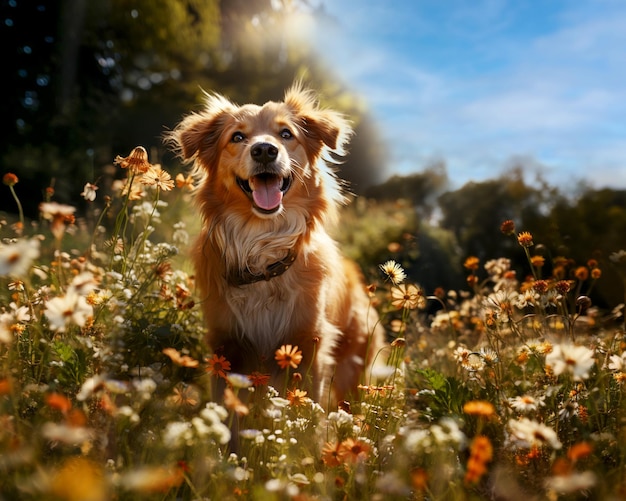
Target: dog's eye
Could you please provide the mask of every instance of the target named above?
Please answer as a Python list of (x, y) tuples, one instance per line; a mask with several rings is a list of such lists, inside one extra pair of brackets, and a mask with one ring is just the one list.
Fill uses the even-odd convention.
[(293, 136), (292, 132), (288, 129), (284, 128), (280, 133), (281, 138), (284, 139), (291, 139)]
[(236, 131), (231, 137), (231, 142), (236, 143), (238, 143), (244, 141), (245, 137), (243, 133), (239, 131)]

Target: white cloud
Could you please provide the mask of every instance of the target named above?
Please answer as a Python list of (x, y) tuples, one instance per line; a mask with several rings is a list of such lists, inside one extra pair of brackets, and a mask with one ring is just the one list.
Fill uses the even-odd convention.
[[(532, 157), (545, 167), (549, 180), (562, 185), (585, 177), (595, 186), (626, 187), (626, 148), (623, 144), (625, 136), (626, 94), (626, 4), (615, 1), (561, 2), (542, 31), (525, 31), (518, 26), (530, 21), (518, 17), (522, 8), (512, 1), (490, 0), (474, 4), (469, 11), (465, 2), (456, 2), (446, 11), (439, 10), (429, 26), (420, 9), (420, 3), (408, 1), (390, 7), (385, 1), (353, 4), (353, 13), (339, 17), (340, 25), (334, 33), (326, 33), (323, 47), (339, 74), (367, 100), (393, 153), (392, 171), (405, 173), (418, 168), (432, 158), (441, 157), (448, 162), (451, 177), (461, 183), (471, 178), (478, 179), (497, 175), (510, 158), (520, 155)], [(434, 37), (432, 47), (423, 41), (424, 33), (432, 34), (438, 29), (444, 30), (443, 37)], [(448, 42), (445, 37), (458, 38), (449, 42), (453, 47), (445, 51), (435, 43)], [(415, 37), (414, 26), (423, 30), (418, 41)], [(526, 8), (525, 16), (537, 15), (533, 8)], [(333, 8), (351, 3), (338, 0)]]

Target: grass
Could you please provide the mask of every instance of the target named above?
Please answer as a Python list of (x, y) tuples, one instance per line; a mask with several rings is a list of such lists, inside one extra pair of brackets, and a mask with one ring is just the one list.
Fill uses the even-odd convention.
[[(0, 270), (0, 499), (66, 500), (339, 499), (619, 499), (626, 496), (626, 407), (623, 396), (626, 377), (626, 340), (620, 308), (605, 317), (591, 307), (587, 295), (603, 272), (594, 261), (577, 266), (565, 258), (554, 260), (549, 277), (541, 275), (546, 263), (533, 254), (532, 234), (515, 230), (513, 222), (503, 223), (503, 238), (515, 238), (528, 254), (528, 278), (520, 281), (504, 256), (484, 263), (469, 256), (465, 263), (468, 287), (462, 291), (424, 291), (419, 285), (406, 282), (400, 266), (386, 263), (371, 297), (389, 334), (392, 349), (387, 368), (377, 382), (363, 381), (357, 397), (343, 408), (326, 412), (300, 388), (298, 347), (286, 348), (276, 355), (289, 383), (285, 395), (267, 386), (265, 374), (233, 375), (226, 360), (209, 353), (203, 343), (203, 323), (195, 303), (193, 277), (183, 256), (189, 237), (184, 220), (178, 220), (188, 202), (188, 180), (177, 178), (177, 187), (166, 172), (148, 163), (146, 152), (139, 149), (116, 162), (128, 175), (96, 216), (93, 226), (75, 217), (75, 208), (44, 201), (40, 220), (26, 228), (22, 215), (18, 222), (1, 224)], [(374, 211), (380, 233), (399, 234), (404, 220), (395, 206)], [(94, 205), (95, 188), (86, 186), (82, 196)], [(613, 254), (615, 265), (624, 266), (626, 251)], [(239, 445), (236, 454), (228, 449), (235, 429)], [(13, 175), (3, 178), (10, 189), (19, 179)], [(217, 391), (221, 378), (228, 382), (225, 394)]]

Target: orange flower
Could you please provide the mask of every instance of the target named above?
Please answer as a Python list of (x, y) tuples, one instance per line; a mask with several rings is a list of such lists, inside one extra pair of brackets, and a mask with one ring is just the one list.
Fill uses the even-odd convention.
[(175, 405), (181, 407), (188, 407), (192, 408), (197, 406), (200, 401), (200, 393), (194, 386), (180, 383), (173, 389), (173, 393), (168, 397), (168, 401), (172, 402)]
[(351, 463), (363, 462), (369, 455), (371, 449), (370, 445), (362, 441), (349, 438), (341, 443), (339, 454), (344, 461)]
[(134, 173), (143, 173), (147, 172), (151, 165), (148, 161), (148, 154), (144, 147), (138, 146), (133, 149), (130, 154), (126, 157), (117, 156), (114, 161), (114, 164), (120, 165), (121, 168), (129, 170)]
[(487, 470), (486, 464), (492, 460), (493, 452), (493, 448), (487, 436), (478, 435), (472, 442), (470, 449), (470, 457), (467, 464), (467, 468), (465, 478), (465, 482), (469, 484), (478, 482)]
[(580, 442), (571, 446), (567, 452), (567, 456), (573, 463), (588, 456), (593, 452), (593, 445), (587, 442)]
[(166, 348), (161, 351), (171, 359), (174, 364), (184, 367), (193, 368), (198, 367), (199, 363), (198, 361), (187, 355), (181, 355), (176, 349), (172, 348)]
[(587, 268), (584, 266), (579, 266), (575, 271), (575, 276), (579, 281), (583, 281), (587, 280), (589, 276), (589, 272)]
[(367, 395), (378, 394), (383, 397), (386, 396), (387, 392), (394, 389), (393, 385), (378, 386), (370, 385), (358, 385), (357, 388), (364, 391)]
[(171, 178), (170, 174), (164, 170), (158, 165), (152, 165), (143, 175), (141, 179), (142, 184), (150, 186), (154, 186), (163, 191), (169, 191), (173, 189), (175, 183)]
[(17, 176), (13, 173), (8, 173), (4, 174), (3, 179), (3, 183), (8, 186), (13, 186), (19, 182), (19, 180)]
[(428, 484), (428, 473), (425, 469), (417, 467), (410, 471), (411, 482), (412, 486), (418, 491), (423, 491), (427, 488)]
[(495, 410), (494, 406), (490, 402), (478, 400), (474, 400), (466, 403), (463, 407), (463, 411), (467, 414), (471, 415), (475, 415), (483, 417), (489, 417), (495, 414)]
[(571, 290), (572, 286), (572, 282), (565, 280), (559, 280), (555, 285), (555, 289), (559, 294), (564, 295), (568, 293)]
[(527, 248), (532, 246), (533, 244), (533, 238), (531, 233), (527, 232), (522, 232), (518, 234), (518, 243), (523, 247)]
[(292, 406), (296, 407), (301, 406), (310, 401), (310, 399), (306, 396), (308, 392), (299, 389), (296, 389), (287, 391), (287, 398)]
[(337, 442), (333, 443), (327, 442), (323, 448), (322, 453), (322, 460), (326, 466), (332, 467), (337, 466), (341, 464), (341, 457), (340, 453), (341, 447), (341, 443)]
[(2, 378), (4, 379), (0, 379), (0, 396), (3, 395), (7, 395), (11, 393), (12, 387), (11, 380), (7, 378)]
[(480, 261), (478, 257), (474, 256), (470, 256), (465, 260), (464, 265), (465, 268), (473, 271), (478, 269)]
[(531, 263), (534, 267), (539, 268), (543, 267), (545, 263), (545, 258), (539, 255), (535, 255), (531, 257)]
[(224, 404), (226, 408), (235, 412), (239, 416), (244, 416), (248, 415), (249, 411), (248, 407), (241, 401), (232, 389), (227, 387), (224, 392)]
[(178, 173), (175, 178), (177, 188), (186, 188), (190, 190), (193, 190), (194, 186), (194, 180), (192, 176), (190, 175), (186, 177), (181, 173)]
[(549, 287), (549, 283), (547, 281), (543, 280), (536, 280), (532, 285), (533, 289), (539, 294), (543, 294), (547, 292)]
[(268, 374), (264, 374), (257, 372), (253, 372), (252, 374), (248, 375), (248, 377), (254, 387), (263, 386), (268, 384), (269, 383), (270, 375)]
[(501, 224), (500, 228), (501, 232), (506, 235), (513, 235), (515, 232), (515, 225), (513, 221), (511, 220), (506, 220)]
[(45, 400), (47, 405), (52, 408), (58, 410), (64, 414), (68, 413), (72, 407), (71, 401), (65, 396), (61, 394), (57, 393), (51, 393), (46, 396)]
[(75, 408), (69, 410), (66, 417), (66, 421), (69, 426), (76, 427), (82, 427), (86, 426), (87, 422), (87, 417), (83, 411), (79, 409)]
[(223, 356), (219, 356), (214, 353), (212, 358), (207, 360), (208, 364), (207, 372), (215, 376), (225, 378), (227, 372), (231, 370), (231, 365), (229, 361)]
[(302, 352), (298, 350), (298, 346), (293, 346), (290, 344), (286, 345), (283, 345), (276, 351), (275, 358), (279, 366), (283, 369), (290, 367), (296, 369), (302, 360)]

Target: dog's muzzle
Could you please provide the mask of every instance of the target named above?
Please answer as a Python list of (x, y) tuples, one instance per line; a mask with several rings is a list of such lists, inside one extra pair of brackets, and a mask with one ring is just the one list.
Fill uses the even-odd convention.
[(270, 143), (257, 143), (251, 147), (250, 154), (257, 165), (257, 173), (246, 180), (241, 178), (237, 178), (237, 182), (241, 189), (252, 201), (254, 206), (260, 213), (271, 214), (279, 210), (281, 206), (284, 194), (288, 191), (291, 186), (292, 180), (291, 176), (284, 177), (278, 174), (275, 163), (278, 157), (278, 148)]

